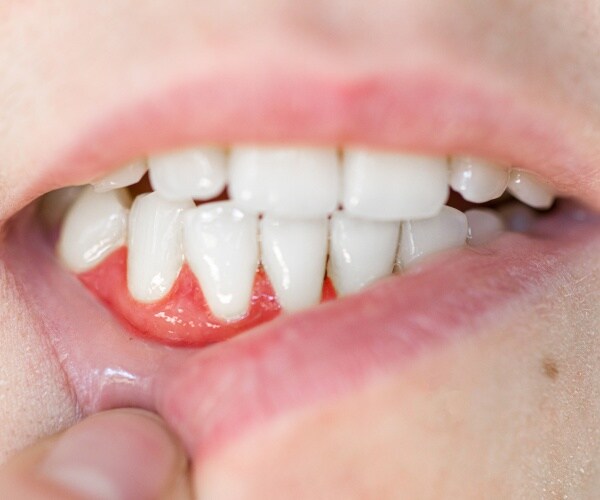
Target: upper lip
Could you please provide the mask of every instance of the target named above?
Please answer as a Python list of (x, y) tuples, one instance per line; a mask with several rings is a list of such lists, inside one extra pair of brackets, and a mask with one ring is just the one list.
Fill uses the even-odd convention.
[(415, 65), (407, 63), (383, 72), (346, 73), (342, 71), (287, 69), (273, 61), (254, 74), (225, 65), (209, 74), (187, 75), (172, 79), (169, 85), (130, 100), (126, 105), (106, 110), (99, 103), (98, 112), (87, 121), (69, 143), (34, 175), (20, 181), (13, 191), (16, 200), (7, 201), (10, 213), (0, 214), (0, 220), (6, 219), (25, 204), (53, 188), (85, 183), (137, 157), (154, 152), (203, 143), (233, 144), (242, 142), (334, 145), (357, 144), (390, 149), (442, 154), (466, 153), (500, 161), (535, 172), (550, 181), (562, 195), (572, 196), (597, 209), (600, 205), (599, 167), (594, 163), (594, 149), (577, 129), (569, 130), (564, 124), (575, 120), (557, 119), (559, 112), (564, 119), (565, 110), (551, 108), (544, 102), (533, 101), (520, 87), (502, 86), (478, 67), (460, 67), (436, 58)]

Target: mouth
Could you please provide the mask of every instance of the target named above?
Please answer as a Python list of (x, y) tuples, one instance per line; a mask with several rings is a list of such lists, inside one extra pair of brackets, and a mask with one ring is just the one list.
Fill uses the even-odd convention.
[[(118, 406), (139, 406), (160, 412), (180, 434), (192, 456), (206, 456), (255, 428), (294, 410), (338, 398), (374, 380), (399, 372), (420, 357), (480, 334), (505, 311), (551, 289), (571, 266), (592, 262), (600, 244), (597, 184), (584, 182), (596, 173), (575, 138), (558, 129), (534, 103), (472, 84), (466, 76), (449, 85), (430, 71), (413, 71), (407, 75), (340, 83), (341, 79), (278, 77), (276, 86), (246, 79), (245, 91), (227, 92), (221, 82), (235, 79), (231, 73), (173, 87), (95, 121), (35, 178), (16, 188), (4, 234), (3, 260), (22, 285), (22, 294), (40, 320), (42, 333), (60, 360), (84, 414)], [(505, 190), (542, 213), (506, 200)], [(53, 189), (62, 189), (37, 204), (27, 203)], [(200, 113), (218, 108), (210, 99), (229, 104), (218, 112)]]

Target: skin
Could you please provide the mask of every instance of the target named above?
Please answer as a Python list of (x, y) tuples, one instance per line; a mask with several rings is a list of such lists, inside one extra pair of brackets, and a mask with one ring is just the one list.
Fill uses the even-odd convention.
[[(317, 67), (332, 65), (334, 73), (351, 66), (366, 71), (391, 64), (410, 47), (459, 72), (478, 61), (477, 78), (496, 83), (553, 111), (587, 158), (598, 158), (600, 109), (589, 104), (599, 102), (600, 1), (596, 0), (528, 2), (524, 0), (450, 3), (445, 0), (276, 2), (267, 0), (202, 2), (161, 0), (140, 2), (7, 1), (0, 6), (0, 97), (0, 221), (9, 219), (25, 202), (56, 186), (32, 186), (23, 174), (35, 177), (57, 158), (76, 133), (106, 111), (187, 74), (191, 66), (207, 71), (225, 61), (235, 66), (247, 64), (244, 54), (260, 53), (293, 67), (311, 53)], [(192, 463), (196, 497), (268, 498), (285, 489), (293, 497), (342, 497), (471, 498), (592, 498), (600, 489), (600, 471), (595, 459), (600, 451), (600, 373), (597, 369), (600, 341), (593, 333), (600, 331), (600, 242), (598, 238), (562, 271), (549, 276), (543, 289), (486, 322), (484, 331), (455, 346), (426, 354), (400, 375), (379, 380), (345, 398), (296, 411), (255, 430), (216, 453)], [(44, 343), (13, 278), (0, 261), (0, 460), (38, 439), (68, 427), (79, 419), (79, 410), (57, 359)], [(576, 165), (557, 181), (578, 188), (591, 201), (600, 183), (598, 169), (577, 176)]]

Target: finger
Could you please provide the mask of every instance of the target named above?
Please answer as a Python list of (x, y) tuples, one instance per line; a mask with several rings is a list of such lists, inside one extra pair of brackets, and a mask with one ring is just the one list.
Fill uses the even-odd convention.
[(187, 459), (180, 445), (159, 418), (147, 412), (127, 409), (104, 412), (90, 417), (61, 434), (47, 439), (23, 451), (0, 469), (0, 490), (5, 498), (50, 499), (150, 499), (165, 498), (181, 500), (190, 498)]

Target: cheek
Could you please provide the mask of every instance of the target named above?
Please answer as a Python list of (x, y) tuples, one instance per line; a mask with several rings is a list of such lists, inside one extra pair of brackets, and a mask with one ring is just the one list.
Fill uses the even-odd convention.
[[(595, 430), (600, 424), (599, 372), (596, 367), (600, 349), (600, 339), (594, 337), (600, 322), (600, 306), (597, 301), (597, 283), (588, 278), (576, 290), (565, 280), (565, 290), (559, 284), (551, 293), (531, 303), (514, 306), (495, 322), (496, 327), (457, 345), (426, 355), (400, 372), (382, 378), (350, 396), (292, 414), (251, 433), (215, 453), (195, 460), (196, 491), (199, 498), (276, 498), (285, 490), (293, 498), (363, 498), (377, 492), (376, 498), (517, 498), (540, 497), (558, 488), (566, 497), (590, 498), (600, 485), (600, 473), (592, 465), (600, 450), (600, 437)], [(578, 297), (567, 305), (564, 297)], [(589, 313), (581, 316), (581, 307)]]
[(19, 298), (15, 284), (0, 260), (0, 463), (6, 459), (11, 453), (29, 444), (41, 437), (55, 432), (73, 423), (77, 417), (77, 408), (60, 367), (49, 346), (45, 344), (27, 307)]

